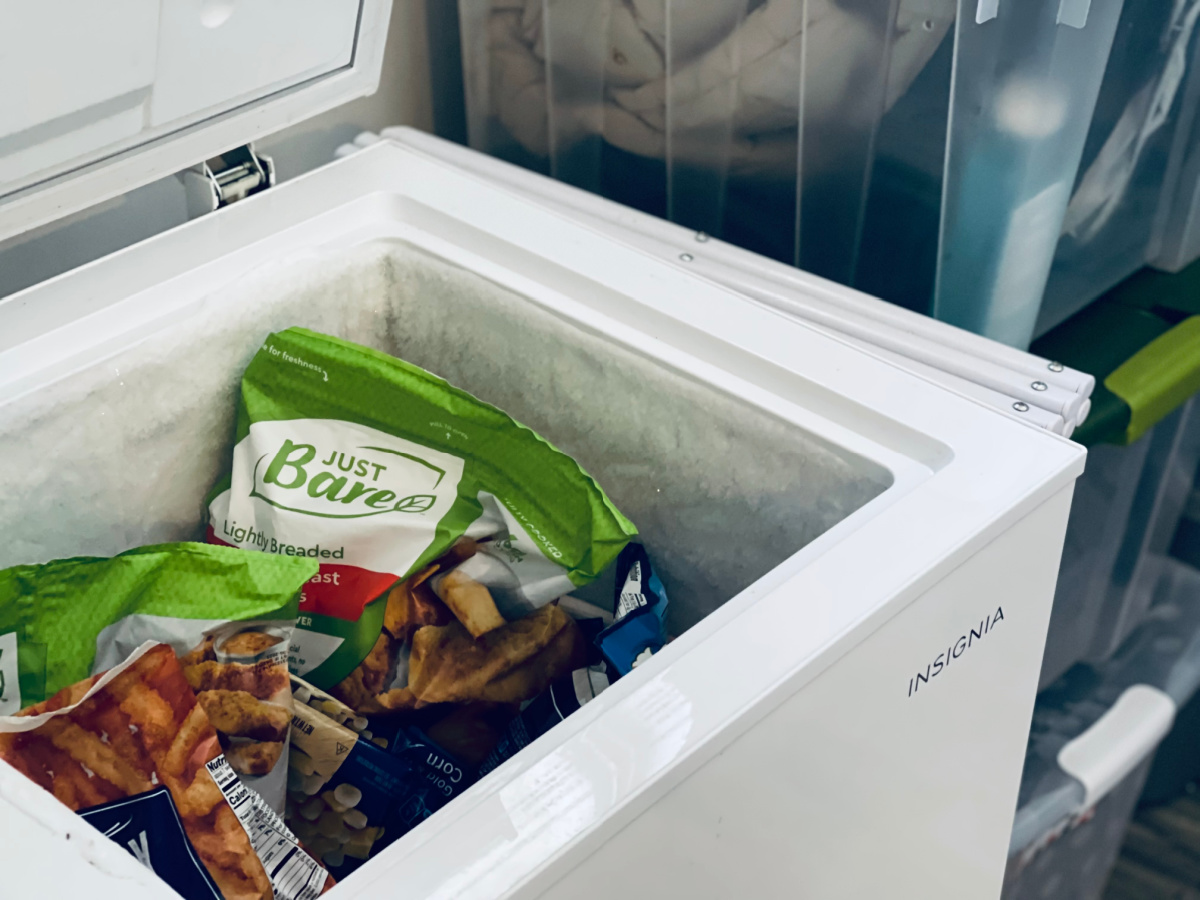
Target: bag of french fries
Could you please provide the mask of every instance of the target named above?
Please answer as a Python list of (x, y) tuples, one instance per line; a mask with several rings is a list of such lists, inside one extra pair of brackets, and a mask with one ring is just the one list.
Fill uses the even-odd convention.
[[(574, 460), (504, 413), (418, 367), (377, 351), (301, 328), (269, 335), (244, 374), (231, 472), (209, 498), (209, 541), (314, 561), (321, 569), (304, 588), (290, 669), (362, 714), (400, 713), (428, 704), (480, 697), (518, 703), (540, 694), (552, 680), (570, 671), (577, 638), (566, 615), (542, 614), (548, 604), (599, 577), (637, 531)], [(457, 673), (482, 659), (470, 646), (484, 640), (487, 672), (456, 683)]]
[(0, 757), (93, 823), (147, 865), (188, 900), (313, 900), (331, 883), (328, 873), (303, 850), (277, 814), (241, 783), (222, 754), (217, 733), (190, 687), (174, 650), (166, 644), (147, 642), (110, 670), (65, 687), (49, 698), (11, 715), (0, 717)]
[(215, 728), (228, 764), (279, 813), (284, 808), (291, 702), (287, 658), (301, 587), (316, 574), (316, 564), (309, 560), (248, 553), (207, 544), (185, 543), (140, 548), (111, 558), (80, 558), (0, 570), (0, 714), (11, 714), (93, 674), (119, 665), (146, 640), (170, 644), (182, 661), (185, 678)]

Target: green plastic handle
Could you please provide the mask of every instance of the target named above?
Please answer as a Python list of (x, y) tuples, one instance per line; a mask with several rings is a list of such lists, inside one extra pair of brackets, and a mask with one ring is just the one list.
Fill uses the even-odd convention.
[(1200, 389), (1200, 316), (1192, 316), (1150, 342), (1111, 373), (1104, 381), (1105, 387), (1128, 404), (1131, 414), (1125, 434), (1125, 443), (1131, 443)]

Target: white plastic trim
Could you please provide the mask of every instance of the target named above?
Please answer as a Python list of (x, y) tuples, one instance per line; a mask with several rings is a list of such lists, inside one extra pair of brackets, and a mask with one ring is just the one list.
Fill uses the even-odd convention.
[(697, 240), (695, 233), (580, 190), (406, 127), (384, 128), (380, 136), (366, 131), (334, 153), (342, 159), (385, 138), (534, 200), (676, 266), (682, 249), (687, 251), (686, 268), (780, 312), (817, 327), (951, 389), (983, 401), (1006, 414), (1067, 437), (1087, 418), (1095, 378), (919, 315), (715, 239)]
[(1089, 809), (1105, 796), (1148, 756), (1171, 729), (1176, 711), (1175, 703), (1162, 690), (1144, 685), (1136, 685), (1127, 689), (1107, 712), (1086, 731), (1063, 747), (1058, 756), (1058, 766), (1083, 784), (1085, 791), (1083, 809)]
[(1057, 24), (1065, 25), (1078, 29), (1086, 27), (1091, 0), (1061, 0), (1057, 16)]
[(982, 24), (995, 18), (998, 14), (999, 0), (978, 0), (975, 20), (977, 24)]
[[(1094, 391), (1094, 377), (1030, 354), (886, 302), (796, 268), (715, 239), (698, 242), (694, 232), (566, 184), (407, 127), (389, 127), (378, 135), (363, 133), (337, 151), (342, 156), (378, 141), (381, 137), (426, 154), (578, 218), (586, 218), (590, 225), (656, 254), (662, 249), (673, 262), (684, 248), (695, 257), (688, 269), (755, 297), (802, 297), (810, 306), (827, 310), (831, 326), (842, 332), (861, 329), (861, 336), (875, 344), (888, 339), (902, 355), (941, 365), (947, 351), (953, 351), (965, 374), (975, 375), (981, 362), (1007, 374), (988, 386), (1007, 394), (1015, 383), (1027, 388), (1035, 378), (1080, 396), (1079, 404)], [(1045, 407), (1044, 397), (1033, 391), (1034, 405)]]

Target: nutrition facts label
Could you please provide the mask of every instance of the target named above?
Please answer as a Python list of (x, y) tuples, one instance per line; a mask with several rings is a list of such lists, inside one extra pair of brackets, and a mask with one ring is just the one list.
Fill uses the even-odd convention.
[(261, 861), (269, 877), (277, 900), (313, 900), (319, 895), (327, 877), (325, 870), (299, 847), (295, 837), (282, 820), (257, 794), (244, 786), (222, 754), (206, 764), (206, 768), (220, 789), (249, 836), (253, 849)]

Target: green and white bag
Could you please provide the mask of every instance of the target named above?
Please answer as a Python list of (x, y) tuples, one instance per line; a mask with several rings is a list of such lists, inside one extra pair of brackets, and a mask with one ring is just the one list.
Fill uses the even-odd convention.
[(479, 541), (479, 552), (462, 566), (464, 573), (488, 587), (502, 616), (510, 622), (597, 578), (637, 531), (574, 460), (495, 408), (422, 369), (374, 350), (300, 328), (269, 335), (244, 374), (231, 475), (210, 497), (209, 539), (239, 547), (316, 560), (321, 571), (304, 589), (291, 662), (292, 671), (324, 690), (332, 688), (357, 668), (380, 639), (388, 588), (442, 556), (463, 535)]
[(208, 632), (237, 623), (278, 622), (290, 628), (296, 617), (299, 590), (315, 573), (315, 564), (301, 559), (268, 560), (205, 544), (183, 543), (141, 547), (110, 558), (80, 557), (0, 570), (0, 671), (4, 686), (0, 693), (0, 715), (11, 715), (123, 660), (147, 640), (170, 644), (181, 657), (196, 647)]
[[(191, 683), (193, 667), (201, 679), (192, 685), (222, 738), (223, 747), (234, 769), (274, 807), (282, 811), (286, 785), (287, 749), (291, 702), (285, 659), (296, 621), (300, 588), (317, 574), (313, 560), (270, 557), (195, 542), (142, 547), (108, 558), (73, 558), (0, 570), (0, 716), (10, 716), (92, 675), (116, 667), (148, 640), (170, 645), (180, 659)], [(215, 706), (235, 694), (244, 696), (232, 710)]]

